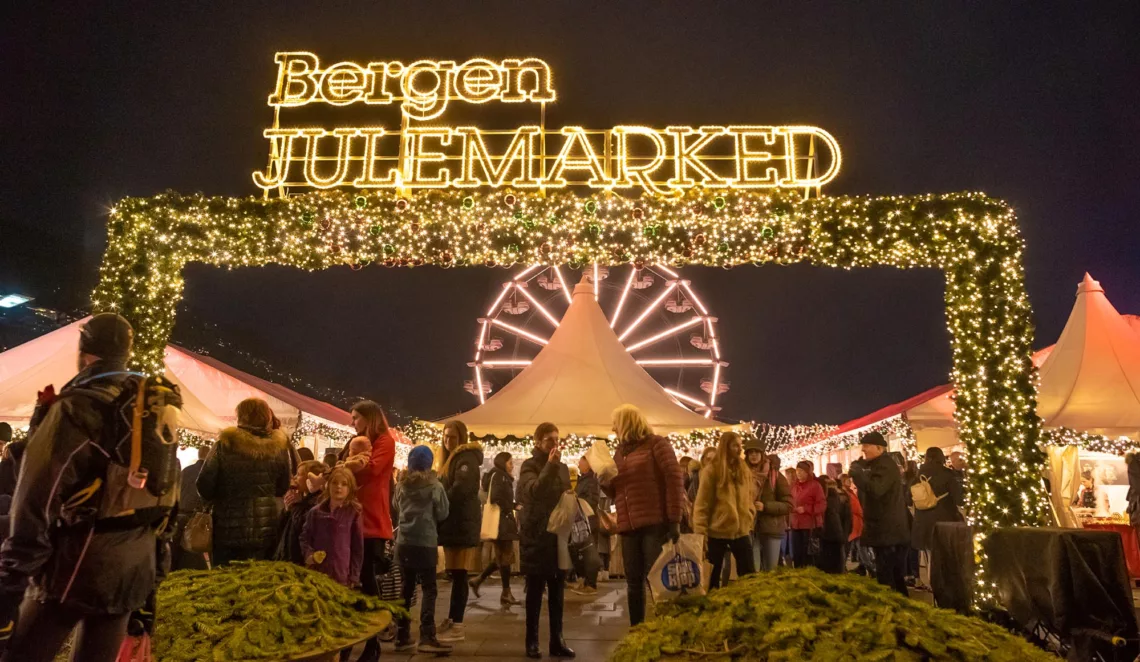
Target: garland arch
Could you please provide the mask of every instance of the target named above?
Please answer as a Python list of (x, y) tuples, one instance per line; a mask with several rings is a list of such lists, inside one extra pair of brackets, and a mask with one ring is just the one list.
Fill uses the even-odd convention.
[(805, 263), (846, 269), (874, 266), (941, 269), (944, 273), (946, 319), (951, 337), (958, 426), (972, 460), (967, 497), (978, 536), (997, 526), (1040, 525), (1048, 521), (1047, 499), (1038, 470), (1043, 464), (1040, 423), (1035, 414), (1035, 374), (1031, 359), (1033, 330), (1022, 265), (1023, 242), (1009, 205), (980, 193), (870, 197), (825, 196), (805, 199), (796, 191), (692, 191), (674, 198), (605, 196), (581, 197), (568, 190), (536, 192), (447, 189), (422, 191), (402, 197), (396, 192), (330, 190), (277, 199), (217, 197), (165, 193), (152, 198), (125, 198), (110, 212), (108, 245), (93, 300), (95, 310), (120, 312), (136, 326), (136, 365), (151, 372), (162, 369), (162, 350), (171, 333), (183, 287), (182, 268), (191, 261), (231, 268), (276, 263), (313, 271), (339, 265), (434, 266), (504, 266), (518, 263), (577, 264), (663, 263), (720, 266)]

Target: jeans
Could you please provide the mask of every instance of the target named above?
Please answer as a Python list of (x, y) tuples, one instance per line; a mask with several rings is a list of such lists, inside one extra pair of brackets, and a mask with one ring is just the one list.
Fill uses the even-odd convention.
[(561, 642), (563, 617), (565, 572), (559, 571), (551, 575), (527, 575), (525, 579), (526, 589), (525, 603), (526, 643), (528, 647), (537, 646), (539, 633), (539, 620), (541, 613), (543, 593), (548, 591), (549, 633), (551, 642)]
[(875, 559), (875, 577), (878, 582), (895, 590), (905, 596), (909, 596), (905, 580), (907, 558), (910, 547), (906, 544), (901, 545), (881, 546), (873, 547)]
[(710, 590), (717, 588), (721, 585), (721, 569), (725, 562), (726, 550), (730, 552), (735, 560), (738, 578), (755, 572), (753, 561), (753, 553), (750, 536), (743, 536), (735, 539), (708, 538), (708, 556), (713, 564), (709, 586)]
[[(420, 641), (428, 641), (436, 637), (435, 614), (435, 607), (437, 596), (437, 582), (434, 568), (418, 568), (407, 566), (401, 566), (403, 603), (406, 609), (410, 610), (417, 583), (422, 587), (422, 600), (420, 604)], [(397, 637), (400, 642), (410, 641), (410, 617), (405, 617), (397, 620)]]
[(646, 608), (645, 593), (649, 570), (660, 555), (667, 538), (668, 526), (664, 524), (645, 527), (621, 534), (622, 553), (626, 577), (629, 614), (632, 627), (644, 622)]
[(70, 661), (75, 662), (106, 662), (116, 660), (127, 630), (129, 614), (107, 615), (95, 615), (85, 614), (56, 602), (42, 603), (26, 598), (21, 605), (16, 631), (1, 659), (5, 662), (51, 662), (78, 624)]
[(783, 545), (783, 537), (771, 537), (760, 534), (753, 534), (752, 538), (753, 558), (755, 569), (769, 571), (776, 569), (778, 565)]
[[(388, 540), (380, 538), (365, 538), (364, 542), (360, 581), (361, 585), (360, 589), (365, 595), (380, 596), (379, 576), (387, 573), (391, 567), (386, 555)], [(380, 643), (378, 637), (372, 637), (367, 641), (361, 657), (365, 659), (373, 655), (379, 655)]]

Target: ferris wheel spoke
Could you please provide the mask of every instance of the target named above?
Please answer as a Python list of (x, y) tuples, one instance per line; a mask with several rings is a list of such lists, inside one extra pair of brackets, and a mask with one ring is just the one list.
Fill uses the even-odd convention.
[(692, 405), (698, 408), (704, 408), (707, 406), (705, 402), (701, 400), (672, 389), (664, 388), (665, 392), (677, 399), (681, 401)]
[(484, 385), (479, 365), (475, 365), (474, 368), (476, 383), (476, 388), (480, 404), (485, 403)]
[(498, 311), (499, 307), (503, 300), (512, 288), (512, 283), (509, 282), (502, 285), (502, 291), (488, 310), (486, 314), (488, 316), (494, 315)]
[(710, 317), (705, 318), (708, 336), (711, 343), (715, 359), (719, 361), (721, 357), (718, 337), (716, 336), (715, 325), (716, 318)]
[(708, 316), (708, 311), (692, 289), (689, 281), (685, 280), (681, 282), (681, 286), (695, 304), (702, 315)]
[(485, 368), (495, 369), (498, 368), (516, 368), (529, 366), (531, 364), (531, 360), (487, 360), (478, 364)]
[(677, 286), (677, 281), (672, 281), (669, 284), (658, 298), (648, 305), (629, 327), (619, 336), (619, 341), (623, 341), (650, 315)]
[(703, 322), (703, 317), (696, 316), (688, 321), (677, 325), (627, 347), (627, 351), (631, 353), (649, 345), (699, 324)]
[(614, 328), (622, 311), (624, 304), (637, 276), (638, 272), (637, 268), (631, 268), (630, 274), (610, 321), (610, 327)]
[(520, 283), (515, 283), (515, 289), (523, 294), (541, 313), (556, 329), (559, 325), (559, 320), (552, 315), (534, 296), (530, 294), (526, 287), (525, 287)]
[(714, 359), (697, 358), (692, 359), (640, 359), (636, 361), (638, 365), (645, 367), (671, 367), (694, 366), (707, 366), (711, 367), (714, 363)]
[(719, 362), (714, 367), (714, 371), (712, 385), (710, 392), (710, 397), (708, 410), (704, 413), (706, 418), (710, 418), (715, 405), (720, 383), (720, 375), (721, 367)]
[(549, 343), (549, 339), (543, 338), (518, 327), (512, 325), (497, 319), (488, 320), (493, 324), (509, 331), (520, 337), (544, 346)]
[(561, 286), (568, 304), (572, 302), (572, 293), (567, 286), (567, 284), (562, 275), (562, 273), (557, 265), (552, 268)]
[(654, 266), (673, 278), (679, 278), (679, 274), (675, 271), (663, 264), (658, 264)]
[(532, 265), (521, 272), (513, 278), (514, 281), (518, 281), (524, 278), (531, 273), (540, 267), (542, 265)]

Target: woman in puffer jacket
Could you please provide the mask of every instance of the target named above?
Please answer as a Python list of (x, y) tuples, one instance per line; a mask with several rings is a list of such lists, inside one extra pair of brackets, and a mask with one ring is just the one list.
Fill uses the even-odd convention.
[(262, 560), (271, 558), (276, 546), (279, 516), (278, 498), (283, 497), (289, 488), (291, 479), (290, 456), (286, 435), (279, 429), (272, 429), (274, 418), (267, 401), (252, 398), (242, 401), (237, 408), (237, 426), (222, 431), (214, 450), (206, 460), (196, 482), (199, 495), (213, 506), (213, 561), (215, 565), (223, 565), (235, 560)]
[(680, 524), (684, 500), (682, 471), (669, 441), (653, 432), (642, 412), (632, 405), (622, 405), (613, 412), (614, 429), (619, 446), (614, 458), (619, 474), (601, 485), (603, 491), (614, 500), (617, 512), (617, 528), (621, 537), (623, 561), (625, 567), (631, 625), (636, 626), (645, 619), (645, 590), (649, 570), (659, 555), (666, 540), (676, 542), (680, 536)]
[(738, 577), (755, 572), (750, 534), (755, 516), (753, 477), (742, 457), (741, 437), (736, 433), (729, 431), (721, 435), (714, 461), (708, 467), (702, 468), (699, 489), (694, 506), (693, 525), (694, 533), (708, 536), (708, 557), (712, 562), (710, 589), (719, 588), (726, 549), (735, 557)]

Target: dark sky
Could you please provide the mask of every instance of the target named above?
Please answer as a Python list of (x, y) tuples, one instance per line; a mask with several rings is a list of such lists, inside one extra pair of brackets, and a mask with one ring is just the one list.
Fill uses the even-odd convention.
[[(4, 84), (0, 93), (0, 291), (23, 290), (54, 306), (83, 305), (94, 284), (102, 249), (106, 208), (119, 198), (171, 190), (232, 195), (255, 194), (249, 172), (264, 166), (275, 51), (312, 49), (325, 61), (534, 56), (550, 62), (559, 99), (548, 117), (551, 124), (815, 124), (833, 133), (843, 148), (844, 170), (828, 190), (831, 194), (896, 194), (980, 190), (1013, 204), (1027, 241), (1027, 282), (1042, 346), (1056, 341), (1072, 304), (1076, 284), (1086, 269), (1102, 282), (1118, 310), (1140, 314), (1140, 83), (1140, 3), (953, 3), (567, 2), (421, 2), (140, 3), (100, 12), (107, 3), (25, 3), (7, 8), (0, 38)], [(841, 422), (945, 381), (950, 367), (939, 272), (831, 271), (817, 267), (686, 270), (721, 321), (731, 389), (723, 400), (726, 415), (782, 422)], [(177, 335), (209, 323), (240, 348), (314, 382), (376, 397), (430, 418), (457, 411), (473, 402), (461, 388), (476, 318), (483, 313), (504, 270), (336, 269), (312, 275), (284, 268), (226, 271), (190, 267)]]

